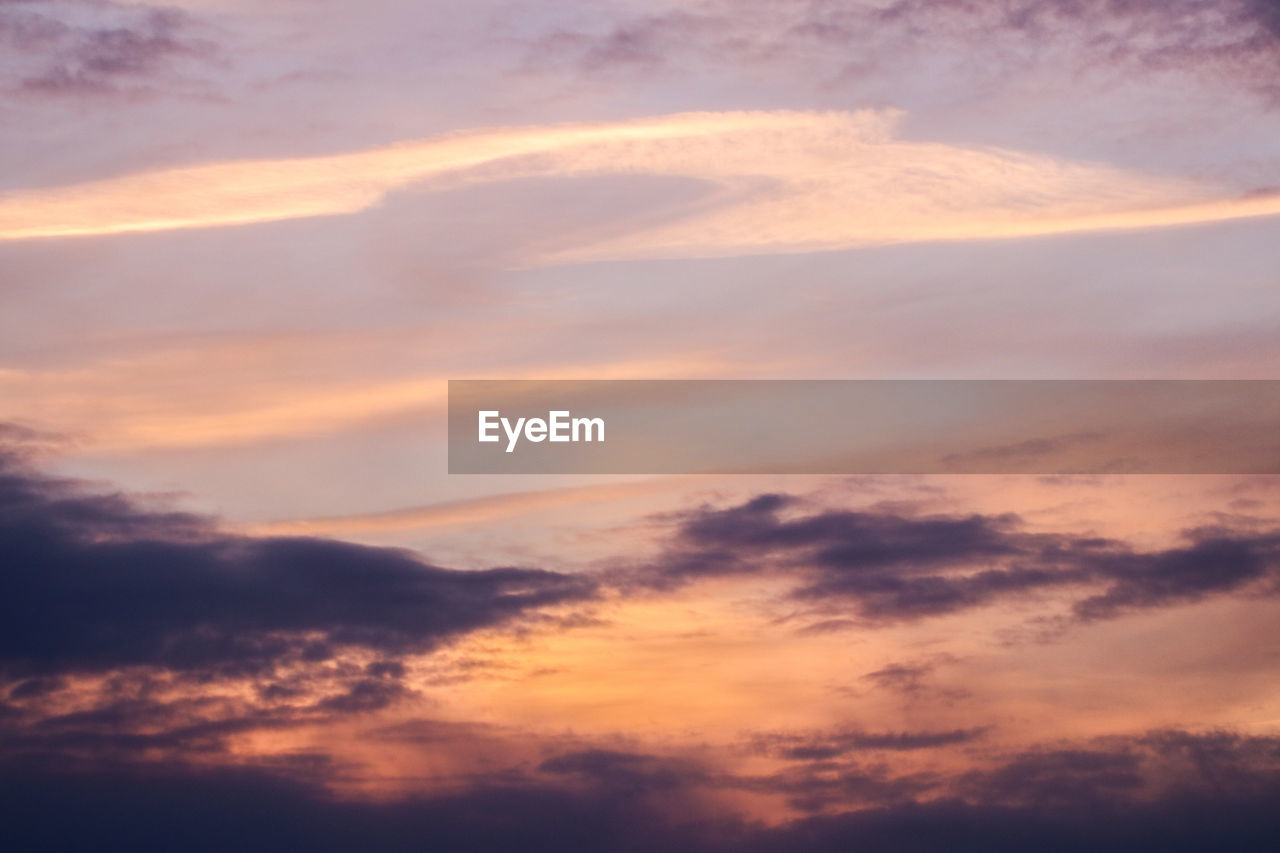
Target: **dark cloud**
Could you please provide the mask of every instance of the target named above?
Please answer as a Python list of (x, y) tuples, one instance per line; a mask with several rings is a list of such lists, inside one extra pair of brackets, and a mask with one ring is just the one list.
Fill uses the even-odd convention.
[[(595, 748), (564, 752), (546, 760), (532, 773), (504, 770), (476, 776), (466, 788), (369, 800), (337, 797), (320, 784), (334, 770), (325, 756), (313, 753), (286, 754), (254, 768), (204, 770), (167, 763), (79, 768), (21, 757), (0, 763), (0, 823), (8, 849), (72, 850), (104, 847), (142, 851), (167, 849), (258, 850), (471, 851), (588, 849), (602, 851), (962, 850), (1267, 850), (1280, 826), (1280, 739), (1221, 732), (1166, 731), (1012, 754), (983, 769), (950, 777), (933, 774), (896, 774), (888, 767), (819, 761), (773, 776), (743, 777), (712, 773), (693, 761)], [(770, 827), (727, 817), (697, 791), (706, 788), (782, 796), (817, 815)], [(427, 734), (429, 744), (458, 738), (457, 725), (436, 725)]]
[[(884, 805), (810, 818), (754, 834), (740, 850), (846, 850), (897, 851), (960, 850), (1006, 851), (1025, 850), (1265, 850), (1280, 825), (1280, 815), (1267, 804), (1280, 796), (1280, 738), (1243, 736), (1238, 733), (1166, 731), (1009, 755), (988, 768), (950, 778), (918, 779), (916, 796)], [(837, 780), (850, 772), (815, 760), (814, 784)]]
[(1243, 5), (1245, 12), (1255, 20), (1268, 33), (1280, 41), (1280, 4), (1274, 0), (1246, 0)]
[(366, 666), (366, 673), (376, 678), (393, 678), (398, 679), (404, 677), (406, 670), (404, 666), (401, 662), (392, 660), (381, 660), (372, 662)]
[[(783, 519), (779, 513), (797, 505), (795, 497), (768, 493), (731, 508), (701, 510), (684, 515), (674, 546), (650, 579), (654, 583), (678, 583), (701, 577), (754, 572), (782, 563), (815, 567), (824, 573), (824, 584), (873, 584), (900, 571), (917, 571), (926, 567), (1013, 556), (1021, 550), (1019, 536), (1010, 529), (1019, 522), (1016, 516), (910, 517), (884, 513), (833, 511)], [(812, 588), (814, 596), (836, 592)]]
[(871, 732), (856, 730), (837, 731), (817, 734), (791, 734), (764, 736), (756, 740), (756, 747), (784, 759), (809, 761), (833, 759), (854, 752), (928, 750), (971, 742), (983, 735), (987, 729), (972, 728), (937, 731)]
[(1106, 68), (1125, 76), (1164, 70), (1190, 70), (1205, 74), (1231, 75), (1249, 85), (1274, 93), (1274, 63), (1280, 56), (1280, 15), (1274, 0), (1011, 0), (999, 3), (977, 3), (970, 0), (900, 0), (883, 5), (814, 0), (760, 4), (712, 1), (694, 8), (620, 18), (593, 29), (559, 29), (533, 40), (525, 62), (534, 70), (566, 68), (585, 75), (632, 75), (638, 70), (684, 73), (727, 65), (753, 72), (777, 62), (801, 64), (826, 88), (846, 88), (875, 75), (881, 66), (901, 68), (904, 58), (955, 56), (951, 70), (978, 85), (991, 86), (1000, 78), (1018, 79), (1043, 62), (1062, 62), (1064, 54), (1074, 58), (1073, 73)]
[(871, 681), (880, 687), (906, 693), (914, 692), (920, 689), (922, 680), (932, 671), (933, 667), (929, 665), (891, 664), (878, 670), (865, 674), (862, 678)]
[(737, 787), (760, 793), (784, 795), (789, 806), (803, 813), (811, 813), (886, 805), (906, 805), (929, 797), (944, 781), (936, 774), (925, 772), (901, 774), (885, 763), (866, 765), (856, 762), (817, 759), (782, 771), (766, 778), (737, 781)]
[(1280, 575), (1280, 533), (1251, 529), (1234, 533), (1219, 528), (1188, 531), (1189, 545), (1156, 552), (1136, 552), (1123, 543), (1094, 536), (1028, 533), (1016, 515), (920, 516), (893, 513), (828, 510), (805, 513), (796, 498), (770, 493), (729, 508), (703, 508), (680, 516), (676, 534), (665, 556), (637, 577), (659, 589), (717, 575), (764, 573), (786, 574), (798, 579), (793, 598), (816, 605), (830, 622), (829, 605), (852, 604), (863, 619), (900, 620), (954, 612), (1049, 590), (1103, 590), (1076, 600), (1075, 613), (1081, 622), (1113, 617), (1133, 610), (1177, 604), (1254, 586)]
[[(41, 477), (9, 463), (0, 468), (0, 672), (14, 678), (148, 666), (208, 675), (268, 674), (279, 664), (324, 662), (343, 649), (362, 649), (388, 655), (427, 650), (455, 636), (536, 612), (540, 608), (589, 597), (594, 586), (581, 577), (522, 567), (460, 572), (428, 565), (409, 552), (318, 539), (296, 538), (257, 539), (223, 534), (207, 520), (184, 514), (146, 510), (124, 496), (86, 493), (69, 483)], [(382, 688), (366, 686), (347, 701), (370, 704)], [(391, 674), (395, 665), (381, 664), (370, 675)]]
[(1138, 746), (1159, 757), (1171, 766), (1174, 773), (1191, 781), (1179, 787), (1207, 787), (1218, 792), (1260, 792), (1280, 779), (1280, 736), (1248, 736), (1228, 731), (1193, 733), (1176, 729), (1149, 733), (1138, 741)]
[(1280, 819), (1268, 799), (1257, 797), (1221, 799), (1199, 796), (1096, 810), (1072, 809), (1043, 811), (1030, 808), (976, 806), (958, 802), (915, 804), (813, 818), (755, 836), (748, 845), (734, 849), (765, 852), (801, 850), (819, 853), (855, 850), (871, 853), (929, 853), (940, 850), (1000, 853), (1033, 850), (1048, 853), (1074, 853), (1085, 850), (1107, 853), (1130, 853), (1135, 850), (1157, 850), (1173, 853), (1225, 850), (1258, 853), (1269, 849), (1280, 826)]
[(403, 655), (428, 651), (468, 631), (529, 619), (549, 624), (541, 609), (591, 597), (596, 587), (586, 578), (533, 569), (503, 568), (471, 572), (432, 567), (409, 552), (306, 538), (258, 539), (227, 534), (208, 518), (147, 507), (135, 499), (36, 474), (15, 454), (0, 454), (0, 764), (17, 759), (92, 766), (198, 760), (231, 761), (230, 740), (243, 734), (333, 723), (337, 718), (369, 714), (417, 699)]
[(1135, 61), (1148, 66), (1173, 66), (1180, 62), (1214, 63), (1277, 50), (1280, 18), (1273, 0), (1018, 0), (997, 4), (980, 4), (964, 0), (898, 0), (880, 8), (858, 9), (840, 3), (822, 2), (812, 4), (793, 32), (827, 40), (847, 40), (870, 26), (906, 27), (921, 37), (947, 33), (1006, 42), (1013, 39), (1050, 39), (1082, 30), (1092, 55), (1116, 63)]
[[(1280, 738), (1175, 731), (1046, 746), (1003, 756), (984, 728), (774, 732), (745, 746), (778, 770), (751, 775), (716, 767), (707, 755), (630, 752), (562, 735), (543, 738), (470, 723), (365, 717), (414, 698), (408, 652), (427, 651), (467, 631), (541, 617), (543, 608), (591, 598), (597, 586), (581, 577), (514, 567), (464, 573), (428, 565), (410, 553), (318, 539), (259, 539), (228, 535), (209, 520), (35, 474), (12, 457), (0, 465), (0, 655), (0, 842), (8, 849), (131, 849), (481, 850), (779, 850), (1046, 849), (1195, 849), (1218, 839), (1220, 849), (1247, 849), (1280, 828), (1271, 804), (1280, 794)], [(731, 507), (673, 515), (672, 559), (651, 569), (659, 586), (688, 582), (711, 574), (773, 572), (796, 578), (795, 599), (816, 600), (901, 619), (935, 611), (885, 596), (886, 584), (960, 585), (959, 607), (1038, 589), (1085, 588), (1076, 606), (1082, 621), (1253, 587), (1274, 576), (1279, 540), (1266, 532), (1202, 531), (1185, 547), (1147, 553), (1096, 537), (1030, 534), (1014, 515), (918, 516), (894, 507), (871, 513), (816, 509), (795, 497), (770, 493)], [(231, 747), (244, 736), (339, 722), (382, 726), (364, 735), (381, 746), (441, 752), (462, 769), (446, 789), (368, 801), (334, 794), (345, 781), (366, 779), (369, 768), (344, 765), (320, 748), (257, 759)], [(948, 657), (889, 662), (863, 677), (868, 684), (917, 696)], [(721, 804), (761, 796), (814, 816), (770, 829), (732, 816)], [(970, 769), (942, 771), (962, 755)]]
[(353, 713), (380, 710), (390, 705), (409, 692), (401, 683), (393, 681), (366, 679), (352, 684), (343, 694), (325, 698), (318, 703), (318, 709), (346, 713)]
[(175, 8), (77, 0), (42, 3), (12, 3), (0, 5), (0, 44), (4, 44), (12, 60), (6, 70), (10, 85), (19, 89), (48, 94), (99, 94), (141, 89), (173, 71), (179, 61), (189, 59), (208, 60), (215, 52), (210, 41), (192, 35), (193, 24), (187, 13)]
[(705, 837), (714, 831), (704, 827), (677, 827), (625, 795), (564, 790), (553, 786), (492, 785), (435, 797), (420, 796), (387, 802), (341, 801), (317, 786), (258, 771), (187, 772), (164, 768), (142, 773), (105, 772), (73, 774), (27, 769), (0, 775), (0, 817), (8, 850), (83, 850), (88, 849), (222, 851), (362, 851), (380, 853), (429, 849), (435, 851), (484, 851), (488, 853), (581, 850), (621, 851), (717, 849)]
[(176, 683), (153, 673), (137, 672), (108, 678), (105, 683), (52, 679), (28, 679), (9, 689), (8, 713), (0, 715), (0, 764), (20, 759), (100, 767), (110, 763), (149, 764), (162, 759), (175, 762), (210, 759), (236, 761), (229, 743), (235, 736), (329, 724), (342, 718), (379, 711), (417, 695), (400, 680), (387, 677), (365, 678), (331, 665), (318, 670), (303, 670), (287, 683), (259, 683), (255, 692), (212, 690), (204, 683)]
[(576, 777), (589, 782), (598, 790), (624, 790), (633, 795), (643, 793), (661, 792), (690, 787), (705, 780), (705, 772), (693, 763), (664, 757), (601, 749), (590, 749), (557, 755), (542, 762), (538, 768), (539, 772), (560, 776)]
[(701, 548), (726, 548), (737, 554), (748, 552), (762, 554), (778, 550), (806, 549), (813, 561), (833, 569), (874, 569), (910, 565), (930, 565), (959, 559), (1009, 556), (1017, 548), (1007, 529), (1018, 520), (1015, 516), (993, 517), (978, 516), (909, 518), (885, 514), (833, 511), (781, 521), (777, 514), (795, 503), (794, 497), (767, 493), (734, 508), (693, 514), (684, 523), (680, 536)]
[(59, 677), (49, 677), (45, 676), (27, 679), (16, 683), (9, 691), (10, 698), (17, 699), (24, 699), (42, 696), (65, 686), (65, 680)]
[(1280, 534), (1261, 534), (1245, 539), (1216, 538), (1194, 543), (1190, 547), (1152, 554), (1117, 555), (1103, 560), (1099, 570), (1114, 582), (1105, 592), (1077, 603), (1075, 610), (1081, 618), (1089, 620), (1109, 617), (1125, 611), (1199, 599), (1212, 594), (1234, 590), (1275, 573), (1277, 553), (1280, 548)]
[(67, 761), (72, 759), (97, 766), (112, 762), (134, 762), (146, 757), (160, 754), (181, 756), (187, 760), (209, 754), (225, 757), (227, 737), (243, 733), (265, 731), (283, 726), (267, 715), (254, 715), (196, 722), (152, 731), (138, 728), (139, 723), (150, 725), (171, 721), (156, 713), (157, 706), (142, 702), (136, 707), (115, 707), (42, 721), (38, 727), (21, 729), (13, 728), (5, 732), (5, 753), (8, 758), (32, 758)]
[(891, 663), (881, 668), (865, 674), (861, 678), (880, 688), (906, 694), (918, 693), (923, 689), (927, 680), (942, 663), (952, 662), (954, 658), (944, 655), (929, 660)]
[(1068, 750), (1037, 753), (1020, 756), (994, 771), (975, 774), (967, 786), (976, 799), (985, 802), (1042, 806), (1063, 804), (1078, 805), (1103, 805), (1119, 795), (1141, 791), (1146, 782), (1141, 770), (1141, 758), (1135, 751), (1121, 750)]

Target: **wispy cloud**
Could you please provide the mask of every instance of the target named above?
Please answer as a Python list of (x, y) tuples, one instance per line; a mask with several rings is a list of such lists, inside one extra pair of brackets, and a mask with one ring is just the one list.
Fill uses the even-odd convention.
[(621, 79), (638, 74), (682, 74), (697, 69), (803, 67), (818, 85), (856, 91), (866, 79), (907, 62), (947, 55), (955, 81), (937, 81), (941, 88), (955, 83), (1001, 85), (1050, 65), (1067, 74), (1148, 75), (1168, 70), (1222, 78), (1275, 94), (1274, 80), (1268, 79), (1268, 66), (1280, 50), (1280, 18), (1270, 0), (1167, 0), (1163, 2), (1114, 2), (1110, 0), (1014, 0), (985, 4), (954, 0), (869, 0), (862, 2), (784, 2), (756, 4), (722, 0), (706, 0), (673, 8), (622, 9), (597, 22), (563, 22), (531, 41), (524, 65), (530, 71), (568, 70), (577, 75)]
[[(413, 413), (442, 414), (447, 400), (447, 381), (473, 371), (460, 366), (450, 369), (438, 350), (451, 345), (466, 353), (459, 332), (432, 328), (421, 334), (343, 339), (322, 335), (313, 340), (268, 336), (172, 346), (111, 356), (72, 368), (0, 369), (0, 387), (10, 416), (30, 418), (72, 436), (80, 446), (113, 452), (144, 448), (242, 445), (274, 438), (328, 434)], [(686, 357), (626, 358), (584, 366), (552, 358), (505, 371), (507, 375), (542, 379), (577, 378), (587, 371), (600, 378), (634, 378), (658, 376), (709, 376), (724, 370), (720, 360), (691, 355)], [(416, 351), (415, 361), (437, 364), (372, 378), (366, 374), (368, 353), (386, 351), (407, 362), (406, 353)], [(343, 353), (352, 353), (352, 363), (340, 364)]]
[(213, 43), (192, 33), (193, 21), (183, 10), (168, 6), (117, 3), (106, 0), (66, 0), (44, 3), (9, 2), (0, 9), (0, 43), (7, 44), (9, 61), (0, 73), (0, 79), (22, 92), (45, 96), (104, 95), (143, 91), (171, 79), (176, 64), (188, 59), (208, 60), (217, 53)]
[(614, 123), (477, 132), (327, 157), (214, 163), (63, 187), (17, 191), (0, 198), (0, 239), (22, 239), (235, 225), (303, 217), (356, 213), (377, 205), (391, 193), (416, 186), (429, 192), (431, 179), (451, 178), (449, 185), (533, 176), (558, 177), (624, 173), (689, 177), (704, 181), (715, 190), (694, 206), (670, 212), (664, 224), (568, 237), (559, 249), (525, 247), (529, 262), (550, 263), (610, 258), (705, 256), (821, 250), (917, 241), (992, 239), (1083, 231), (1172, 226), (1280, 213), (1280, 195), (1237, 197), (1220, 187), (1003, 150), (897, 139), (895, 112), (852, 113), (743, 112), (692, 113)]
[(487, 522), (523, 515), (614, 501), (636, 496), (674, 492), (685, 480), (678, 478), (649, 478), (636, 482), (622, 482), (506, 493), (375, 513), (271, 522), (255, 526), (251, 532), (260, 535), (349, 535)]

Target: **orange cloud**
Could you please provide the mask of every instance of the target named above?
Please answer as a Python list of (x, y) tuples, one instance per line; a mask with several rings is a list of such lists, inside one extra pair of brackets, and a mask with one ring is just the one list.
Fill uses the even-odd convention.
[(19, 190), (0, 197), (0, 239), (28, 239), (238, 225), (304, 217), (351, 214), (377, 206), (390, 193), (447, 176), (453, 185), (535, 176), (556, 178), (598, 174), (639, 174), (689, 177), (707, 182), (715, 190), (695, 206), (677, 211), (663, 224), (608, 236), (571, 234), (558, 250), (525, 252), (528, 264), (643, 257), (702, 257), (821, 250), (917, 241), (993, 239), (1086, 231), (1162, 227), (1280, 214), (1280, 194), (1240, 198), (1221, 186), (1005, 150), (902, 140), (896, 136), (897, 112), (871, 110), (850, 113), (762, 112), (700, 112), (620, 122), (481, 131), (322, 157), (210, 163), (63, 187)]
[[(74, 435), (82, 446), (105, 451), (246, 444), (280, 437), (327, 434), (412, 413), (442, 415), (447, 398), (447, 380), (460, 377), (454, 372), (415, 372), (396, 378), (373, 378), (355, 365), (319, 375), (308, 358), (330, 345), (360, 348), (361, 342), (266, 337), (191, 347), (175, 347), (107, 359), (79, 368), (0, 369), (0, 393), (9, 411), (40, 427)], [(655, 376), (711, 376), (724, 369), (720, 363), (694, 356), (623, 360), (586, 366), (573, 363), (530, 364), (508, 375), (539, 379), (577, 378), (586, 373), (602, 378), (647, 378)]]

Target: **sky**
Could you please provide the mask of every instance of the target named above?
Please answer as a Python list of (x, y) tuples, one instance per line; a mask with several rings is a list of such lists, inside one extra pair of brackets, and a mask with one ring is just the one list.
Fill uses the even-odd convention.
[(1280, 477), (1208, 475), (448, 475), (448, 379), (1275, 379), (1280, 372), (1280, 6), (1273, 0), (689, 0), (685, 2), (441, 2), (4, 0), (0, 15), (0, 835), (9, 849), (398, 850), (1264, 850), (1280, 825)]

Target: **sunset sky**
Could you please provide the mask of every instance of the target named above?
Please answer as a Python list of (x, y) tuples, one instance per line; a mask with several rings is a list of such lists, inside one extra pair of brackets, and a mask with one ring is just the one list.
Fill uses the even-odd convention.
[(448, 475), (448, 379), (1280, 379), (1280, 5), (1273, 0), (688, 0), (684, 2), (183, 1), (163, 6), (96, 0), (6, 0), (0, 6), (0, 848), (16, 850), (1266, 850), (1280, 825), (1280, 476), (1174, 475)]

